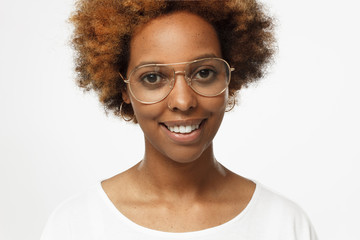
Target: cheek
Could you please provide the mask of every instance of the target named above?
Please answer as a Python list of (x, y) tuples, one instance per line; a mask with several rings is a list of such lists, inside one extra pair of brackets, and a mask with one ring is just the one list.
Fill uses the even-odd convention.
[(138, 104), (133, 104), (134, 113), (140, 127), (146, 139), (153, 144), (157, 142), (156, 138), (157, 139), (159, 139), (160, 135), (159, 127), (157, 119), (162, 113), (161, 109), (157, 108), (152, 105), (144, 105), (140, 103), (136, 103)]
[(205, 110), (206, 109), (209, 113), (210, 112), (216, 115), (223, 115), (225, 111), (227, 105), (228, 97), (228, 91), (223, 92), (225, 93), (219, 95), (219, 96), (207, 98), (204, 98), (201, 104)]
[(214, 128), (215, 131), (215, 128), (217, 132), (217, 130), (221, 124), (222, 120), (224, 116), (227, 105), (228, 98), (228, 94), (227, 91), (222, 94), (216, 97), (210, 98), (210, 102), (209, 100), (206, 105), (204, 102), (204, 109), (205, 107), (207, 111), (211, 113), (212, 117), (211, 118), (212, 124)]
[(227, 104), (227, 93), (224, 93), (219, 96), (210, 98), (204, 100), (202, 104), (204, 110), (209, 113), (209, 116), (207, 126), (207, 131), (205, 131), (206, 139), (213, 139), (215, 136), (222, 122)]
[(164, 110), (164, 108), (161, 103), (147, 105), (137, 102), (132, 101), (132, 104), (135, 116), (140, 125), (140, 126), (144, 124), (144, 125), (155, 124), (157, 123), (156, 119), (163, 114)]
[(134, 113), (137, 120), (140, 125), (140, 126), (144, 124), (148, 124), (147, 121), (155, 118), (155, 112), (153, 111), (142, 111), (137, 108), (134, 108)]

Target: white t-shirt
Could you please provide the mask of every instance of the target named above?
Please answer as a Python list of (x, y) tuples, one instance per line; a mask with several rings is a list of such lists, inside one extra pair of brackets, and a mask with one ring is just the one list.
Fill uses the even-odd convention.
[(260, 184), (256, 182), (256, 188), (251, 200), (247, 206), (241, 213), (231, 220), (221, 225), (203, 230), (191, 232), (179, 233), (164, 232), (150, 229), (141, 226), (133, 222), (120, 213), (109, 199), (99, 183), (95, 186), (84, 192), (69, 199), (60, 205), (53, 213), (50, 217), (43, 233), (41, 240), (166, 240), (259, 240), (317, 240), (316, 234), (307, 216), (298, 205), (271, 191)]

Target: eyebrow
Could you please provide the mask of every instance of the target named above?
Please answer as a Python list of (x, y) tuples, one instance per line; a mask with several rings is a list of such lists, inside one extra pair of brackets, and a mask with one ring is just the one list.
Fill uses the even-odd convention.
[[(203, 54), (196, 57), (190, 60), (186, 61), (183, 62), (189, 62), (200, 59), (205, 58), (209, 58), (218, 57), (220, 56), (215, 56), (217, 55), (210, 53), (212, 54), (206, 53), (208, 54)], [(143, 61), (141, 62), (132, 69), (134, 69), (139, 67), (140, 66), (150, 64), (175, 64), (173, 63), (167, 63), (155, 61)]]

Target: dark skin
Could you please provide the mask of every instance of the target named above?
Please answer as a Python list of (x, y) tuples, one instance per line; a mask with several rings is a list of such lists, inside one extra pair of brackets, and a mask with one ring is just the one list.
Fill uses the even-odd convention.
[[(150, 105), (139, 102), (128, 92), (123, 92), (123, 98), (125, 102), (132, 105), (139, 124), (144, 133), (145, 143), (145, 152), (144, 159), (135, 166), (120, 174), (102, 182), (103, 189), (113, 203), (121, 213), (134, 222), (147, 228), (169, 232), (184, 232), (200, 230), (220, 225), (230, 220), (239, 214), (248, 204), (255, 189), (254, 183), (230, 171), (217, 162), (213, 153), (213, 139), (221, 123), (225, 110), (228, 97), (227, 91), (215, 97), (204, 97), (197, 94), (189, 87), (181, 75), (176, 77), (176, 82), (173, 90), (163, 101)], [(184, 12), (180, 12), (165, 16), (151, 21), (137, 30), (131, 41), (131, 51), (128, 72), (138, 65), (145, 61), (152, 61), (164, 63), (171, 63), (191, 61), (205, 55), (221, 57), (220, 44), (215, 31), (211, 25), (198, 16)], [(190, 121), (203, 121), (196, 138), (189, 141), (178, 141), (168, 138), (167, 129), (163, 127), (163, 123), (170, 124), (184, 125)], [(183, 66), (177, 66), (177, 70), (181, 71)]]

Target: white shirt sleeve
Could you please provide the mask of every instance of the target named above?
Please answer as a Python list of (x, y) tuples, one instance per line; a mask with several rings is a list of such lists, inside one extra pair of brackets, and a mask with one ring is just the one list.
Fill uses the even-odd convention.
[(70, 240), (72, 239), (67, 211), (63, 211), (63, 208), (61, 204), (51, 215), (48, 220), (47, 224), (46, 224), (41, 237), (40, 240)]

